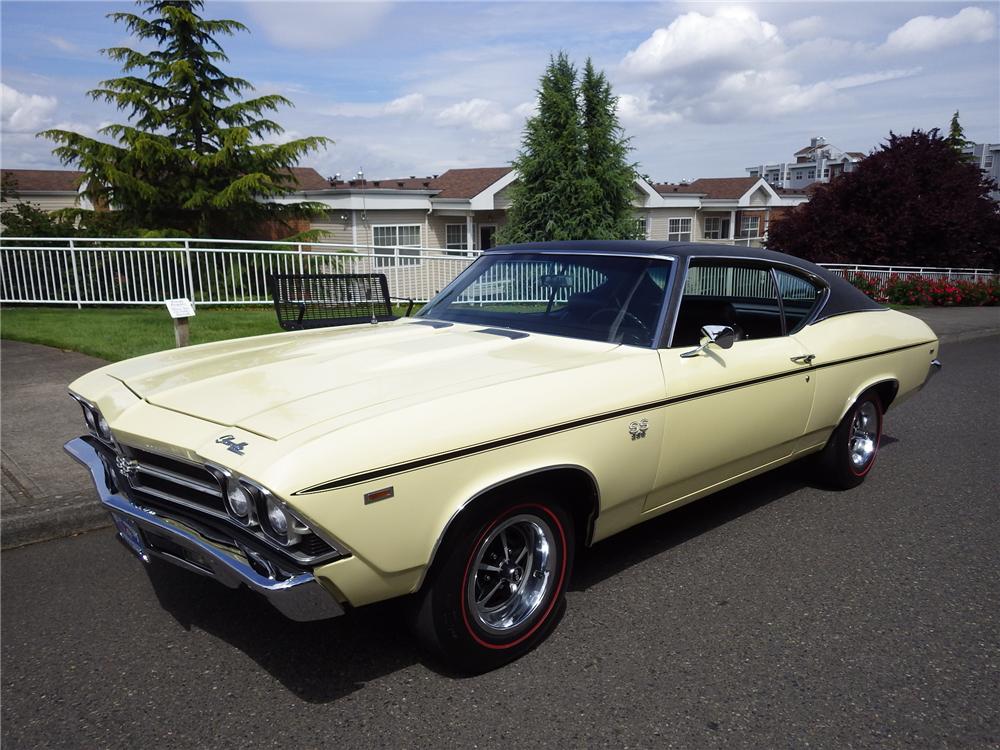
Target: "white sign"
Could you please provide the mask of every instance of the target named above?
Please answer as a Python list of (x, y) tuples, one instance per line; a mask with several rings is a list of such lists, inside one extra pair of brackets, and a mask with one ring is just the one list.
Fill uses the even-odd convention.
[(195, 316), (195, 310), (191, 301), (185, 298), (180, 298), (176, 299), (167, 299), (165, 303), (172, 318), (177, 319), (191, 317)]

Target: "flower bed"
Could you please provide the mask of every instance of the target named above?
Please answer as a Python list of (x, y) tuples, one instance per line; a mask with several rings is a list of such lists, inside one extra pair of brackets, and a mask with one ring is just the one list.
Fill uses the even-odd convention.
[(850, 270), (844, 277), (864, 293), (881, 303), (908, 305), (939, 306), (994, 306), (1000, 304), (1000, 281), (996, 277), (977, 281), (941, 279), (915, 275), (900, 276), (894, 273), (888, 277)]

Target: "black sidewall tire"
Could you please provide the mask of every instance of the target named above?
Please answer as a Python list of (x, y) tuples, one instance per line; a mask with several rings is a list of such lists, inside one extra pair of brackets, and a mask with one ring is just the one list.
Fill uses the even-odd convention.
[[(452, 669), (460, 673), (476, 674), (492, 670), (522, 656), (543, 641), (557, 625), (565, 610), (565, 593), (572, 570), (575, 542), (573, 519), (562, 505), (532, 494), (513, 502), (509, 499), (486, 500), (463, 513), (449, 532), (438, 553), (440, 558), (418, 596), (414, 627), (420, 642)], [(467, 610), (464, 593), (467, 569), (479, 543), (494, 527), (510, 516), (525, 513), (536, 515), (550, 525), (559, 547), (555, 556), (561, 574), (527, 626), (508, 639), (489, 635), (476, 627)]]
[[(849, 409), (832, 435), (827, 445), (819, 455), (819, 463), (822, 479), (834, 489), (849, 489), (859, 486), (865, 479), (877, 461), (882, 435), (884, 414), (880, 398), (875, 391), (871, 390), (862, 394)], [(875, 452), (863, 471), (859, 473), (854, 470), (850, 457), (848, 445), (852, 423), (861, 406), (868, 401), (874, 404), (878, 420), (878, 429)]]

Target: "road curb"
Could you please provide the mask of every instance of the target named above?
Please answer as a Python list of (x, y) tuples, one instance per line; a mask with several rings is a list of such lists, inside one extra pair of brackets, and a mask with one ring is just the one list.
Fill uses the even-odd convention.
[(6, 550), (35, 543), (68, 536), (109, 526), (111, 522), (107, 512), (93, 495), (71, 499), (68, 503), (64, 500), (54, 507), (34, 508), (22, 511), (6, 511), (0, 519), (0, 548)]

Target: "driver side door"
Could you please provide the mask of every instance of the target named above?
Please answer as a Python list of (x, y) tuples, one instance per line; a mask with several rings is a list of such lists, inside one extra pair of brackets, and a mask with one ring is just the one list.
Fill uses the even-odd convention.
[[(754, 473), (791, 456), (806, 429), (815, 386), (804, 357), (808, 354), (796, 340), (787, 334), (773, 274), (767, 266), (730, 260), (710, 261), (700, 259), (690, 266), (669, 346), (659, 351), (666, 396), (664, 436), (654, 491), (648, 496), (643, 511), (662, 510), (700, 497), (731, 481)], [(700, 329), (706, 325), (723, 325), (735, 328), (738, 340), (727, 350), (711, 344), (693, 356), (683, 357), (701, 345)]]

